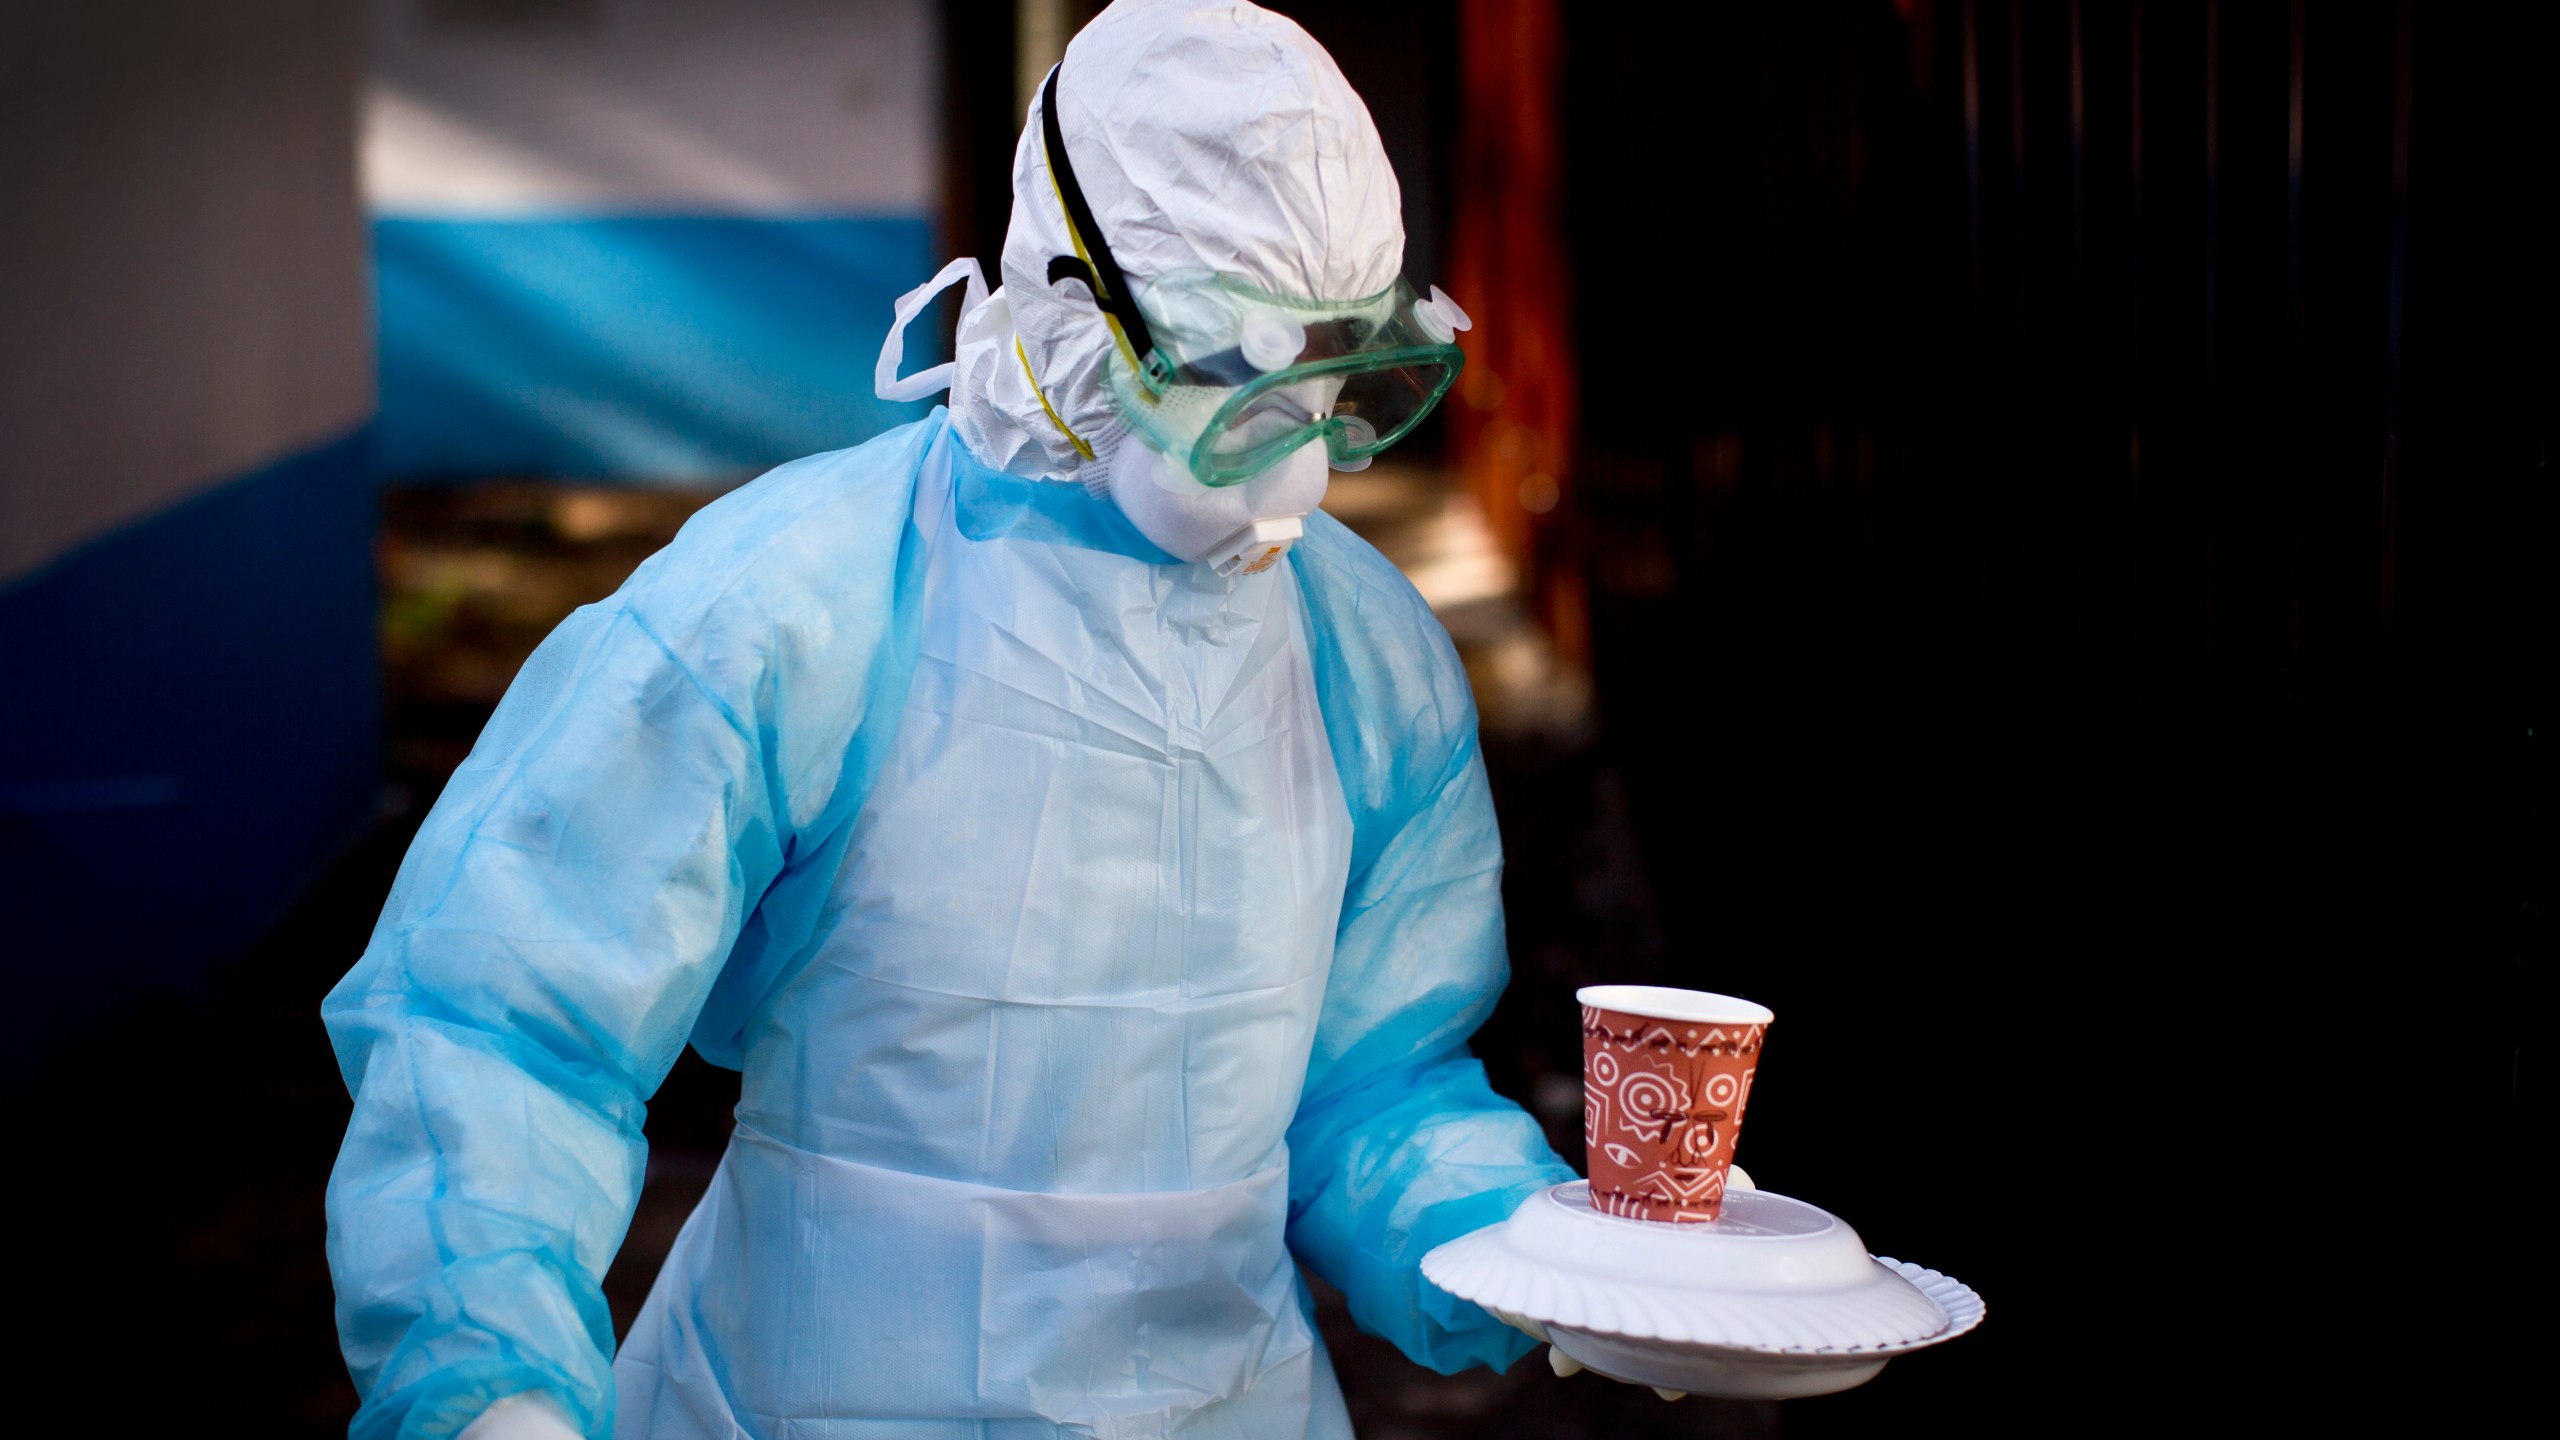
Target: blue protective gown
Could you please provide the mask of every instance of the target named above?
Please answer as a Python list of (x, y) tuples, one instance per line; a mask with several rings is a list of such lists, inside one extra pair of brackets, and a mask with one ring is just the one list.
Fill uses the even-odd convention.
[[(1419, 1257), (1572, 1174), (1464, 1049), (1504, 984), (1498, 844), (1464, 676), (1438, 622), (1381, 556), (1321, 515), (1283, 568), (1231, 580), (1170, 560), (1080, 487), (1018, 480), (978, 465), (937, 415), (861, 447), (790, 464), (708, 508), (609, 600), (580, 610), (535, 654), (420, 832), (366, 953), (324, 1006), (356, 1107), (329, 1193), (342, 1341), (365, 1400), (354, 1434), (448, 1435), (501, 1394), (545, 1390), (591, 1433), (654, 1437), (1346, 1436), (1348, 1428), (1293, 1258), (1346, 1291), (1356, 1319), (1436, 1369), (1511, 1362), (1528, 1340), (1421, 1280)], [(644, 1104), (686, 1041), (745, 1074), (733, 1143), (617, 1360), (600, 1282), (638, 1199)]]

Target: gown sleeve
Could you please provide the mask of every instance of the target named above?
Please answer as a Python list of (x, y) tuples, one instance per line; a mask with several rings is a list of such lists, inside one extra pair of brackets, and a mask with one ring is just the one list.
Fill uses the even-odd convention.
[(1308, 1077), (1291, 1131), (1290, 1241), (1299, 1258), (1346, 1295), (1355, 1321), (1443, 1374), (1481, 1363), (1505, 1368), (1533, 1347), (1531, 1339), (1425, 1281), (1419, 1260), (1437, 1245), (1501, 1220), (1537, 1190), (1576, 1178), (1527, 1113), (1492, 1090), (1466, 1042), (1496, 1004), (1508, 975), (1500, 894), (1501, 849), (1465, 678), (1445, 632), (1391, 566), (1322, 516), (1292, 558), (1308, 597), (1316, 680), (1355, 829), (1350, 879)]
[(612, 598), (576, 612), (530, 658), (413, 842), (364, 955), (323, 1002), (323, 1018), (355, 1105), (328, 1189), (329, 1245), (342, 1347), (362, 1398), (354, 1437), (448, 1437), (507, 1394), (544, 1391), (586, 1435), (611, 1426), (613, 1327), (600, 1282), (628, 1227), (643, 1179), (645, 1104), (677, 1059), (760, 900), (796, 857), (848, 825), (869, 699), (883, 689), (882, 639), (900, 573), (915, 445), (801, 461), (704, 512)]

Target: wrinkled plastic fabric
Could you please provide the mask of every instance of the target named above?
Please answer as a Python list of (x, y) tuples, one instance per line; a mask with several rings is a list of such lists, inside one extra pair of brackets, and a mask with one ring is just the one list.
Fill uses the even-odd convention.
[[(919, 477), (914, 510), (926, 543), (918, 659), (899, 732), (833, 882), (829, 922), (749, 1023), (737, 1137), (617, 1363), (625, 1420), (649, 1437), (784, 1433), (818, 1424), (904, 1434), (965, 1421), (1126, 1436), (1304, 1434), (1314, 1406), (1314, 1346), (1286, 1245), (1287, 1125), (1317, 1023), (1351, 847), (1294, 591), (1278, 574), (1231, 583), (1208, 569), (1115, 553), (1117, 511), (1072, 488), (1015, 480), (956, 463), (945, 446)], [(1021, 534), (1034, 517), (1056, 527), (1057, 541)], [(1016, 506), (1047, 491), (1073, 508)]]
[[(1405, 242), (1397, 180), (1367, 109), (1330, 56), (1292, 20), (1238, 0), (1120, 0), (1078, 31), (1066, 49), (1059, 75), (1060, 120), (1074, 170), (1112, 254), (1135, 286), (1184, 271), (1208, 271), (1278, 294), (1336, 301), (1376, 294), (1399, 277)], [(1114, 337), (1082, 283), (1048, 280), (1051, 259), (1076, 253), (1049, 166), (1035, 97), (1014, 156), (1012, 213), (1001, 256), (996, 305), (961, 325), (952, 395), (956, 426), (972, 450), (996, 468), (1022, 476), (1075, 476), (1104, 470), (1128, 433), (1115, 414), (1105, 372)], [(1098, 453), (1086, 462), (1060, 430), (1061, 424)]]
[[(581, 611), (536, 654), (421, 831), (366, 954), (324, 1007), (356, 1107), (330, 1192), (342, 1340), (364, 1398), (356, 1435), (452, 1435), (500, 1395), (543, 1390), (587, 1433), (628, 1436), (1342, 1435), (1348, 1429), (1291, 1255), (1349, 1294), (1355, 1318), (1437, 1369), (1515, 1360), (1529, 1341), (1420, 1279), (1419, 1257), (1571, 1174), (1463, 1049), (1504, 983), (1496, 839), (1463, 676), (1437, 623), (1387, 563), (1321, 515), (1283, 569), (1230, 582), (1157, 553), (1103, 500), (980, 466), (934, 421), (786, 467), (710, 507), (611, 599)], [(615, 1366), (600, 1282), (639, 1193), (644, 1105), (689, 1034), (706, 1056), (747, 1071), (736, 1138)]]
[(919, 545), (910, 520), (913, 482), (939, 417), (858, 448), (792, 463), (708, 507), (608, 600), (578, 610), (531, 657), (412, 843), (364, 956), (326, 999), (323, 1015), (356, 1106), (329, 1185), (329, 1249), (342, 1347), (363, 1399), (353, 1436), (450, 1436), (504, 1394), (543, 1390), (588, 1434), (607, 1433), (613, 1334), (599, 1282), (626, 1229), (642, 1182), (644, 1105), (693, 1033), (707, 1056), (733, 1065), (753, 1002), (815, 925), (825, 895), (775, 881), (826, 868), (886, 752), (912, 671)]
[(1506, 1218), (1529, 1195), (1576, 1177), (1525, 1111), (1495, 1094), (1465, 1042), (1491, 1012), (1508, 977), (1500, 894), (1500, 845), (1469, 687), (1446, 632), (1399, 570), (1329, 515), (1317, 512), (1288, 559), (1310, 612), (1314, 675), (1354, 831), (1348, 891), (1305, 1091), (1291, 1129), (1291, 1245), (1309, 1267), (1344, 1292), (1356, 1322), (1442, 1374), (1484, 1363), (1501, 1370), (1532, 1348), (1526, 1336), (1423, 1280), (1419, 1261), (1435, 1246)]

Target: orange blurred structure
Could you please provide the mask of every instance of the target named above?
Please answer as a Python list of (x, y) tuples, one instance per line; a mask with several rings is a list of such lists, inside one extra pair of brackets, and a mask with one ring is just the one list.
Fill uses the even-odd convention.
[(1465, 0), (1459, 11), (1461, 132), (1455, 160), (1455, 208), (1449, 263), (1456, 295), (1481, 323), (1466, 342), (1469, 361), (1449, 423), (1452, 467), (1478, 502), (1524, 581), (1524, 599), (1565, 657), (1578, 664), (1586, 656), (1588, 626), (1581, 567), (1564, 551), (1578, 406), (1577, 373), (1570, 319), (1573, 301), (1563, 222), (1563, 144), (1559, 98), (1562, 22), (1558, 0)]

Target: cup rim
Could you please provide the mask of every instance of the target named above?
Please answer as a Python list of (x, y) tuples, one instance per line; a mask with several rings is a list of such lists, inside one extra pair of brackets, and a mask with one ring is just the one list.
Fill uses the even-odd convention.
[(1655, 1019), (1695, 1023), (1768, 1025), (1774, 1018), (1773, 1012), (1763, 1005), (1737, 997), (1712, 992), (1645, 985), (1599, 985), (1578, 988), (1576, 998), (1582, 1005)]

